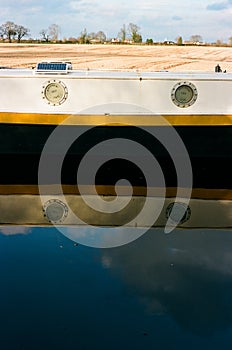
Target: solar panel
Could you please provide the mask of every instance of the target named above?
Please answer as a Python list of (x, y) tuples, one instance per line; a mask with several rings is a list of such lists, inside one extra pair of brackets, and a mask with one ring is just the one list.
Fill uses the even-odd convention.
[(68, 70), (71, 69), (71, 64), (68, 62), (41, 62), (37, 64), (36, 69), (35, 68), (36, 73), (45, 73), (62, 74), (67, 74)]

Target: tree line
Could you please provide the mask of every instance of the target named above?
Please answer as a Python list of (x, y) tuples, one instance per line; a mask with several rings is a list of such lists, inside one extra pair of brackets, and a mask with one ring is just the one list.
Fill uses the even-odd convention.
[[(102, 31), (88, 33), (86, 28), (80, 33), (78, 37), (65, 38), (62, 40), (58, 40), (61, 34), (61, 30), (60, 26), (56, 24), (51, 24), (47, 29), (42, 29), (39, 33), (41, 42), (73, 42), (82, 44), (97, 43), (103, 43), (110, 40), (106, 38), (106, 34)], [(11, 43), (16, 40), (19, 44), (23, 38), (30, 36), (30, 30), (22, 25), (19, 25), (11, 21), (8, 21), (0, 25), (0, 38), (2, 41), (6, 40)], [(130, 24), (126, 26), (124, 23), (119, 31), (116, 38), (112, 38), (110, 42), (121, 43), (142, 43), (143, 41), (139, 26), (133, 23), (128, 23)], [(184, 42), (182, 36), (178, 36), (175, 42), (171, 41), (164, 41), (163, 43), (180, 45), (187, 44), (203, 44), (203, 38), (199, 35), (192, 35), (189, 40)], [(217, 40), (214, 44), (220, 46), (227, 45), (221, 40)], [(153, 39), (149, 38), (144, 41), (148, 44), (154, 44)], [(228, 40), (229, 46), (232, 46), (232, 36)], [(36, 41), (31, 39), (27, 39), (29, 40)]]
[(16, 38), (18, 42), (21, 42), (22, 38), (29, 35), (30, 32), (29, 29), (21, 25), (18, 25), (13, 22), (9, 21), (7, 21), (7, 22), (1, 25), (0, 28), (0, 36), (3, 40), (4, 39), (6, 38), (9, 42), (13, 42), (11, 41)]
[[(14, 22), (8, 21), (0, 25), (0, 38), (9, 42), (16, 41), (20, 43), (23, 38), (30, 36), (30, 30), (22, 25), (15, 24)], [(138, 43), (142, 42), (142, 37), (140, 33), (140, 28), (136, 24), (130, 23), (127, 27), (124, 24), (123, 26), (118, 34), (119, 41), (125, 42), (127, 40), (129, 41), (128, 36), (132, 42)], [(102, 31), (87, 33), (86, 27), (80, 34), (77, 38), (68, 38), (63, 41), (72, 41), (76, 40), (82, 43), (90, 43), (95, 41), (98, 42), (104, 42), (108, 40), (104, 32)], [(60, 27), (56, 24), (52, 24), (47, 28), (41, 30), (39, 34), (41, 38), (41, 41), (48, 42), (57, 42), (61, 33)]]

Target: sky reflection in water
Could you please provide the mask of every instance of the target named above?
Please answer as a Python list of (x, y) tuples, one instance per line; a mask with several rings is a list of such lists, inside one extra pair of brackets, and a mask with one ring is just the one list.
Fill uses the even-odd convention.
[(161, 229), (152, 229), (132, 243), (121, 247), (108, 249), (96, 249), (77, 244), (53, 228), (2, 227), (0, 237), (1, 319), (0, 348), (4, 350), (30, 349), (108, 349), (153, 349), (157, 346), (167, 349), (197, 348), (229, 349), (232, 341), (232, 230), (177, 230), (169, 236), (165, 235)]

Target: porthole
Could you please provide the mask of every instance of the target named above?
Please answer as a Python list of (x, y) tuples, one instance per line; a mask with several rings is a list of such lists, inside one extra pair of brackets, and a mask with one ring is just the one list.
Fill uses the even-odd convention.
[(190, 207), (187, 204), (179, 202), (173, 202), (169, 204), (166, 210), (166, 218), (171, 220), (174, 224), (182, 224), (189, 220), (191, 215), (191, 211)]
[(171, 92), (171, 98), (175, 105), (179, 107), (184, 108), (191, 106), (196, 100), (198, 95), (197, 89), (193, 83), (184, 81), (176, 84), (173, 88)]
[(61, 201), (57, 199), (51, 199), (44, 204), (43, 207), (44, 216), (46, 217), (48, 221), (54, 224), (58, 223), (62, 223), (66, 218), (68, 214), (68, 208), (66, 204)]
[(66, 86), (63, 82), (55, 80), (51, 80), (46, 82), (43, 87), (42, 92), (43, 99), (49, 104), (53, 105), (54, 106), (60, 105), (65, 102), (68, 96), (68, 91)]

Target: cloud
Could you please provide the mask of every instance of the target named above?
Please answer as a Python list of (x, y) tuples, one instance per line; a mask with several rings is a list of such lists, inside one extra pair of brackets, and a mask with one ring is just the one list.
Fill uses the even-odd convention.
[(110, 17), (117, 21), (121, 18), (123, 24), (123, 20), (127, 20), (128, 23), (148, 15), (151, 17), (154, 17), (154, 12), (157, 16), (157, 13), (161, 10), (153, 5), (155, 4), (150, 1), (142, 2), (134, 1), (130, 0), (126, 2), (121, 2), (119, 3), (115, 1), (110, 2), (106, 0), (99, 1), (99, 0), (94, 1), (88, 0), (76, 0), (68, 2), (68, 8), (75, 13), (80, 13), (87, 18), (94, 16), (98, 17), (102, 20), (103, 17), (106, 17), (106, 24), (109, 17)]
[(207, 10), (218, 11), (219, 11), (230, 8), (232, 7), (232, 1), (226, 1), (222, 2), (216, 2), (211, 4), (207, 6)]
[(183, 18), (179, 16), (174, 16), (171, 18), (175, 21), (181, 21)]
[(7, 236), (11, 235), (24, 234), (29, 234), (31, 232), (31, 228), (23, 226), (0, 226), (0, 234), (7, 235)]
[[(57, 24), (61, 27), (62, 37), (78, 36), (85, 27), (88, 32), (103, 30), (108, 37), (115, 37), (119, 31), (123, 24), (135, 23), (140, 27), (143, 38), (152, 37), (158, 40), (162, 40), (167, 37), (173, 39), (180, 34), (184, 37), (189, 36), (197, 29), (203, 36), (206, 41), (215, 40), (214, 34), (216, 31), (218, 36), (230, 37), (230, 24), (231, 18), (232, 0), (207, 0), (208, 6), (201, 0), (187, 0), (184, 2), (180, 0), (175, 1), (175, 9), (173, 9), (173, 2), (169, 0), (164, 1), (146, 0), (142, 2), (138, 0), (69, 0), (65, 2), (62, 0), (1, 0), (0, 25), (9, 20), (29, 28), (32, 37), (37, 38), (42, 28), (47, 28), (53, 23)], [(220, 14), (221, 18), (213, 18)]]
[(147, 311), (158, 315), (162, 313), (172, 317), (182, 329), (187, 329), (193, 333), (200, 335), (212, 334), (219, 329), (223, 330), (232, 326), (231, 280), (232, 272), (232, 255), (230, 247), (232, 242), (231, 231), (224, 230), (178, 230), (168, 237), (159, 229), (152, 229), (130, 245), (123, 246), (119, 249), (104, 252), (103, 266), (109, 267), (112, 272), (117, 271), (125, 283), (146, 307)]
[(100, 1), (96, 1), (94, 2), (90, 0), (79, 0), (75, 1), (71, 1), (68, 5), (69, 9), (73, 12), (77, 14), (82, 14), (82, 17), (89, 19), (93, 17), (95, 21), (98, 17), (102, 20), (103, 17), (110, 17), (114, 18), (124, 16), (129, 10), (128, 5), (123, 4), (119, 6), (118, 4), (113, 4), (109, 2)]
[(35, 6), (36, 7), (32, 7), (26, 8), (24, 9), (22, 14), (25, 16), (31, 15), (35, 15), (39, 14), (42, 10), (42, 8), (38, 6), (37, 7)]
[(80, 11), (85, 10), (92, 9), (94, 7), (92, 2), (90, 1), (80, 0), (76, 0), (78, 1), (71, 1), (69, 4), (70, 9), (77, 12), (82, 12)]
[(101, 260), (103, 268), (108, 269), (112, 268), (111, 267), (112, 259), (110, 257), (106, 256), (102, 256), (102, 259)]

